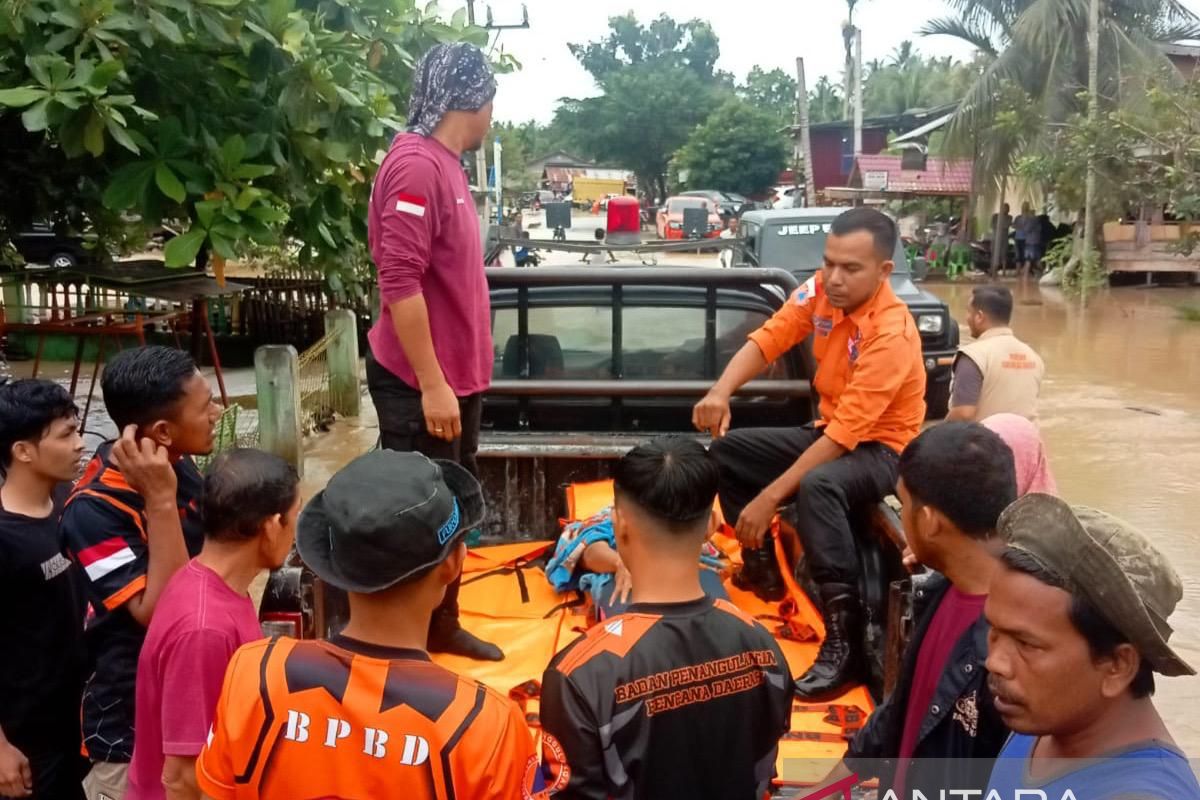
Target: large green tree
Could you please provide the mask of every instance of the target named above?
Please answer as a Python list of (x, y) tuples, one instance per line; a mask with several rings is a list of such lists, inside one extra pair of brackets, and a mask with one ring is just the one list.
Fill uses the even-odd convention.
[(900, 114), (915, 109), (926, 109), (958, 102), (971, 87), (978, 74), (977, 70), (950, 57), (924, 57), (914, 47), (912, 41), (903, 41), (887, 60), (872, 64), (864, 80), (864, 109), (867, 116)]
[(554, 121), (593, 158), (635, 171), (641, 186), (666, 196), (666, 173), (673, 154), (731, 91), (728, 77), (714, 70), (719, 53), (718, 40), (708, 23), (696, 20), (680, 23), (664, 15), (643, 26), (632, 14), (611, 18), (609, 34), (595, 42), (568, 45), (602, 91), (598, 97), (563, 100)]
[(167, 248), (167, 262), (180, 267), (211, 251), (217, 266), (251, 242), (282, 244), (299, 252), (300, 262), (326, 267), (336, 288), (345, 265), (363, 264), (369, 187), (378, 155), (402, 126), (412, 67), (423, 51), (440, 40), (486, 41), (486, 32), (467, 26), (462, 12), (444, 21), (433, 4), (419, 6), (410, 0), (25, 0), (0, 5), (0, 176), (6, 189), (0, 201), (0, 225), (9, 230), (46, 216), (111, 235), (134, 219), (144, 228), (175, 220), (184, 231)]
[(749, 195), (762, 193), (775, 183), (790, 154), (789, 142), (779, 128), (778, 119), (770, 110), (763, 110), (739, 99), (731, 99), (714, 112), (707, 121), (696, 130), (676, 156), (674, 162), (679, 174), (687, 173), (686, 183), (689, 188), (731, 191)]

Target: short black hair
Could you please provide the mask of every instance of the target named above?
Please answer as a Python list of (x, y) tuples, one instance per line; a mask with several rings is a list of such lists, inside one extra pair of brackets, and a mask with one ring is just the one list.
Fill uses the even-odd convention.
[(0, 384), (0, 475), (6, 475), (12, 461), (12, 448), (16, 443), (24, 441), (40, 441), (46, 434), (52, 423), (61, 419), (78, 419), (79, 411), (72, 397), (65, 388), (52, 381), (37, 379), (21, 379)]
[(202, 517), (206, 538), (221, 541), (241, 541), (256, 537), (265, 521), (273, 516), (286, 513), (296, 500), (299, 490), (299, 478), (295, 469), (280, 457), (257, 449), (237, 448), (223, 452), (214, 458), (205, 474), (202, 505)]
[(147, 425), (164, 418), (170, 413), (171, 407), (185, 395), (185, 384), (198, 371), (195, 362), (186, 351), (160, 346), (148, 346), (121, 351), (105, 365), (101, 384), (103, 397), (107, 412), (120, 432), (129, 424)]
[(924, 431), (905, 448), (899, 460), (899, 475), (914, 500), (939, 511), (964, 533), (976, 539), (987, 539), (994, 532), (1001, 512), (1018, 497), (1013, 453), (1001, 437), (981, 424), (972, 422), (946, 422)]
[(680, 435), (659, 437), (633, 448), (617, 464), (614, 475), (614, 486), (616, 497), (630, 501), (672, 533), (692, 532), (711, 515), (719, 481), (719, 467), (715, 457), (695, 439)]
[(852, 208), (840, 214), (833, 220), (830, 230), (831, 234), (841, 236), (860, 231), (869, 232), (873, 237), (877, 255), (884, 260), (890, 260), (894, 254), (898, 236), (897, 227), (894, 221), (884, 213), (876, 209), (863, 206)]
[(976, 310), (983, 312), (989, 319), (999, 323), (1006, 324), (1011, 321), (1014, 303), (1013, 295), (1007, 287), (992, 285), (976, 286), (972, 291), (972, 304)]
[[(1096, 660), (1111, 656), (1119, 645), (1132, 643), (1087, 599), (1072, 591), (1064, 577), (1049, 568), (1026, 551), (1009, 547), (1001, 553), (1001, 559), (1007, 568), (1034, 578), (1044, 584), (1067, 591), (1071, 596), (1071, 603), (1068, 614), (1069, 620), (1087, 642), (1092, 658)], [(1130, 691), (1135, 699), (1151, 697), (1155, 690), (1154, 668), (1146, 658), (1141, 657), (1138, 671), (1130, 685)]]

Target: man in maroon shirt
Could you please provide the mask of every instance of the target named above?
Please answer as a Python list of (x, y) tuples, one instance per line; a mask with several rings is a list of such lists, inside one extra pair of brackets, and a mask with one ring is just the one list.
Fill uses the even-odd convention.
[[(423, 58), (415, 71), (407, 132), (397, 135), (374, 181), (369, 216), (369, 244), (377, 269), (381, 301), (381, 316), (369, 335), (367, 383), (378, 414), (383, 448), (420, 452), (431, 458), (457, 461), (476, 476), (482, 393), (490, 384), (494, 356), (490, 326), (490, 303), (483, 262), (480, 224), (461, 160), (462, 152), (481, 148), (491, 122), (495, 80), (484, 53), (470, 44), (435, 45)], [(499, 648), (472, 635), (458, 624), (458, 581), (451, 585), (430, 627), (429, 650), (498, 661), (504, 657)]]
[(914, 580), (914, 633), (904, 655), (898, 685), (872, 715), (848, 748), (844, 764), (829, 777), (833, 780), (855, 772), (860, 779), (879, 777), (881, 796), (910, 797), (921, 791), (932, 798), (943, 788), (984, 791), (993, 762), (1008, 734), (988, 692), (984, 666), (989, 628), (983, 610), (992, 577), (1000, 571), (996, 526), (1001, 513), (1016, 497), (1015, 469), (1011, 450), (999, 436), (978, 423), (949, 422), (927, 430), (910, 443), (900, 456), (898, 489), (904, 530), (915, 558), (938, 572), (925, 581)]

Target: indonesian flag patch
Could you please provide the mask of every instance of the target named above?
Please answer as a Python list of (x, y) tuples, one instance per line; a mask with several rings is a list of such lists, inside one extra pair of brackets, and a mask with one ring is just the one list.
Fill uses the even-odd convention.
[(396, 211), (419, 217), (425, 217), (427, 202), (425, 198), (403, 193), (397, 195), (396, 206)]
[(811, 277), (794, 292), (791, 299), (796, 304), (802, 306), (818, 296), (819, 292), (816, 276)]

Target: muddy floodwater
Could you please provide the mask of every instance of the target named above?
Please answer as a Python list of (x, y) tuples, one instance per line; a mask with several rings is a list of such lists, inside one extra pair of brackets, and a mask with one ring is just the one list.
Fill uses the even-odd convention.
[[(1200, 669), (1200, 323), (1181, 319), (1179, 306), (1200, 306), (1200, 288), (1110, 289), (1095, 294), (1084, 304), (1057, 291), (1012, 282), (1017, 302), (1013, 323), (1016, 334), (1042, 353), (1047, 369), (1040, 407), (1040, 423), (1060, 492), (1070, 502), (1096, 506), (1139, 526), (1171, 560), (1184, 582), (1184, 599), (1170, 621), (1175, 631), (1170, 643), (1194, 666)], [(1157, 678), (1157, 704), (1178, 742), (1193, 757), (1200, 755), (1200, 677)], [(931, 284), (926, 287), (944, 299), (958, 319), (963, 319), (971, 284)]]

